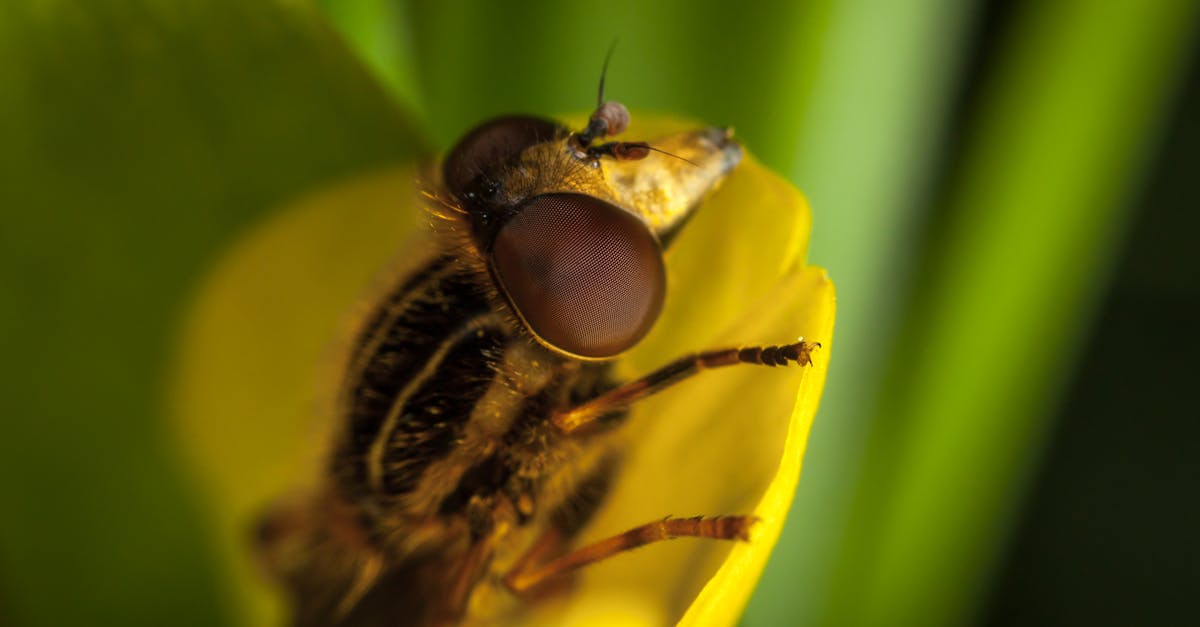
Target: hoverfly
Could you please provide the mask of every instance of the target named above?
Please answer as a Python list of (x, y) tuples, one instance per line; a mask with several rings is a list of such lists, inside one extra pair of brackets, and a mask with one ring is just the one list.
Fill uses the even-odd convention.
[(639, 546), (677, 537), (746, 540), (754, 518), (745, 514), (663, 519), (664, 512), (646, 512), (647, 523), (583, 547), (572, 541), (600, 505), (621, 462), (624, 444), (618, 436), (630, 405), (703, 370), (739, 364), (806, 365), (818, 344), (807, 342), (710, 350), (683, 356), (639, 378), (620, 382), (613, 373), (613, 360), (638, 343), (655, 323), (663, 304), (667, 282), (663, 254), (701, 202), (741, 161), (742, 149), (727, 128), (703, 128), (647, 142), (605, 141), (625, 130), (630, 114), (620, 103), (604, 101), (602, 80), (598, 107), (582, 130), (572, 131), (555, 122), (533, 116), (508, 116), (486, 121), (465, 135), (446, 156), (424, 195), (438, 249), (390, 287), (360, 326), (343, 374), (337, 405), (337, 432), (322, 485), (304, 499), (276, 509), (260, 523), (257, 536), (260, 559), (291, 600), (295, 625), (439, 625), (465, 620), (472, 597), (485, 585), (506, 588), (515, 599), (535, 599), (582, 567)]

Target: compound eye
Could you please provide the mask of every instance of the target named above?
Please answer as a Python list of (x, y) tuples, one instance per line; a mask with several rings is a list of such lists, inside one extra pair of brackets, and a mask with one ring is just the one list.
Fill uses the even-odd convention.
[(552, 193), (533, 197), (499, 230), (493, 244), (492, 261), (494, 272), (508, 299), (530, 331), (542, 341), (566, 353), (591, 358), (612, 357), (636, 344), (649, 330), (660, 313), (665, 293), (665, 274), (661, 246), (646, 224), (633, 214), (598, 198), (572, 193)]
[(443, 164), (443, 179), (448, 188), (461, 199), (466, 199), (469, 192), (482, 181), (494, 177), (503, 168), (514, 161), (529, 146), (554, 139), (561, 130), (556, 123), (539, 118), (524, 116), (509, 116), (494, 119), (483, 123), (464, 136), (448, 155)]

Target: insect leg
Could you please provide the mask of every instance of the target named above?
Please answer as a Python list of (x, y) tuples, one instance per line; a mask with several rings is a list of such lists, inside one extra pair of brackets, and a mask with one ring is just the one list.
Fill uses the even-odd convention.
[[(547, 562), (538, 563), (531, 555), (535, 552), (541, 554), (545, 552), (544, 544), (553, 544), (554, 539), (539, 541), (525, 558), (521, 559), (503, 579), (505, 585), (515, 593), (525, 592), (551, 579), (595, 562), (650, 543), (682, 537), (691, 537), (730, 540), (748, 540), (749, 527), (757, 520), (752, 516), (719, 516), (717, 517), (668, 518), (629, 529), (622, 533), (594, 543)], [(547, 534), (554, 534), (555, 530), (551, 529)]]
[(453, 619), (463, 615), (472, 590), (485, 573), (494, 550), (494, 536), (488, 536), (477, 541), (469, 548), (454, 578), (442, 609), (447, 619)]
[[(552, 563), (555, 559), (564, 555), (569, 547), (569, 536), (563, 529), (557, 526), (550, 526), (507, 572), (503, 579), (505, 586), (515, 593), (531, 596), (530, 590), (538, 584), (525, 585), (522, 589), (515, 587), (513, 582), (522, 577), (524, 573), (538, 571), (543, 564)], [(537, 590), (538, 595), (544, 592), (553, 593), (544, 586)]]
[(771, 366), (781, 366), (793, 362), (802, 365), (811, 365), (811, 351), (821, 347), (819, 343), (801, 341), (779, 346), (760, 346), (714, 350), (684, 356), (642, 377), (626, 383), (599, 396), (572, 407), (556, 412), (550, 420), (563, 432), (569, 434), (587, 433), (589, 427), (596, 426), (601, 419), (615, 411), (629, 407), (633, 403), (707, 369), (743, 364), (753, 364)]

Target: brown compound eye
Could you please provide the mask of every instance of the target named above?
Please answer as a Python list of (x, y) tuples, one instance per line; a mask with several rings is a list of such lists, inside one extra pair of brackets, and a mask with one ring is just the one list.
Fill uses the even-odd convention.
[(493, 244), (492, 268), (508, 299), (531, 332), (547, 344), (566, 353), (591, 358), (612, 357), (635, 345), (649, 330), (661, 311), (666, 284), (661, 246), (646, 224), (633, 214), (602, 200), (581, 194), (555, 193), (533, 197), (499, 230)]
[(556, 123), (539, 118), (526, 116), (507, 116), (484, 122), (461, 139), (448, 155), (443, 164), (443, 178), (448, 188), (460, 198), (466, 200), (469, 194), (512, 162), (529, 146), (554, 139), (562, 131)]

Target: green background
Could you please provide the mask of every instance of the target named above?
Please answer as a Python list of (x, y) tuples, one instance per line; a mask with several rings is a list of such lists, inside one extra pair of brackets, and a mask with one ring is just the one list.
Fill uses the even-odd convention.
[[(838, 345), (793, 514), (745, 619), (746, 624), (949, 625), (1004, 621), (1067, 623), (1078, 618), (1053, 586), (1024, 593), (1009, 583), (1032, 545), (1019, 521), (1023, 503), (1057, 503), (1037, 479), (1048, 446), (1052, 469), (1072, 467), (1049, 438), (1081, 371), (1123, 357), (1082, 347), (1122, 342), (1092, 334), (1131, 231), (1159, 236), (1170, 229), (1137, 230), (1147, 192), (1161, 176), (1189, 177), (1170, 155), (1192, 153), (1162, 139), (1197, 114), (1194, 106), (1194, 48), (1200, 5), (1188, 0), (1116, 1), (713, 2), (707, 1), (557, 3), (205, 0), (5, 0), (0, 8), (0, 399), (0, 625), (218, 625), (227, 621), (197, 496), (171, 446), (162, 408), (171, 344), (186, 296), (235, 234), (291, 198), (350, 175), (442, 150), (475, 121), (498, 112), (577, 112), (593, 105), (600, 61), (615, 37), (607, 94), (635, 110), (664, 111), (734, 126), (751, 151), (806, 192), (815, 211), (810, 260), (828, 268), (839, 289)], [(1151, 568), (1131, 546), (1160, 529), (1151, 509), (1138, 527), (1090, 550), (1130, 556), (1103, 564), (1113, 572)], [(1196, 294), (1179, 264), (1142, 272), (1168, 293)], [(1187, 412), (1182, 402), (1125, 405), (1155, 416)], [(1085, 505), (1061, 515), (1085, 528), (1096, 522)], [(1174, 449), (1166, 438), (1142, 452), (1148, 461)], [(1188, 206), (1169, 192), (1159, 193), (1155, 206)], [(1027, 606), (1038, 597), (1054, 608), (1040, 614)]]

